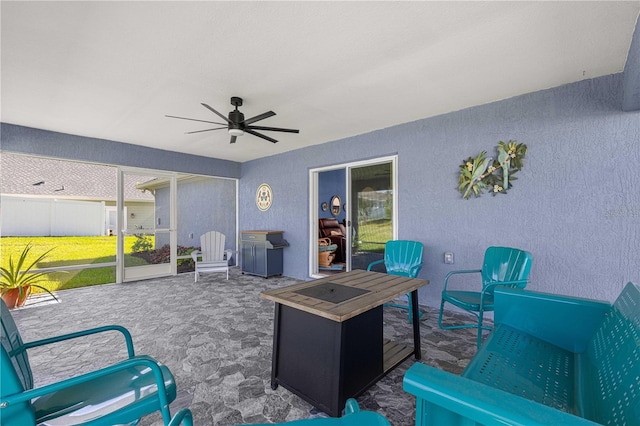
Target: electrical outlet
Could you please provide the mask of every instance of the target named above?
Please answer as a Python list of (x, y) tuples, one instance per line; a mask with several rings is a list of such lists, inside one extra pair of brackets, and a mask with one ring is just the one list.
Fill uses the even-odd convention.
[(444, 253), (444, 263), (447, 264), (453, 264), (454, 262), (454, 256), (453, 252), (449, 252), (449, 251)]
[(189, 238), (192, 239), (193, 239), (193, 235), (195, 235), (193, 233), (189, 233)]

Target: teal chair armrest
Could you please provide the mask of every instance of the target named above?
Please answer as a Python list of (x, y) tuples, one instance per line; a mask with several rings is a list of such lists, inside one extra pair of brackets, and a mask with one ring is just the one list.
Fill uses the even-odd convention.
[(410, 277), (414, 278), (417, 277), (423, 266), (423, 261), (422, 263), (415, 265), (410, 268)]
[(109, 325), (67, 334), (52, 337), (35, 341), (24, 343), (24, 348), (28, 349), (49, 344), (63, 341), (109, 331), (116, 331), (123, 334), (126, 344), (129, 358), (134, 358), (134, 350), (132, 338), (130, 332), (124, 327), (116, 325)]
[(481, 291), (481, 302), (487, 294), (493, 294), (496, 288), (502, 287), (511, 288), (517, 287), (523, 289), (526, 285), (529, 280), (523, 279), (525, 280), (502, 281), (485, 283)]
[(177, 426), (182, 425), (189, 426), (193, 426), (193, 420), (191, 411), (187, 408), (183, 408), (176, 413), (170, 421), (168, 426)]
[(384, 259), (380, 259), (382, 260), (375, 261), (370, 263), (367, 268), (367, 271), (370, 271), (372, 267), (378, 264), (384, 264)]
[(472, 424), (495, 425), (520, 425), (524, 426), (547, 425), (593, 425), (597, 424), (587, 420), (486, 385), (417, 362), (405, 374), (403, 385), (405, 391), (416, 396), (416, 426), (437, 425), (468, 425)]
[(480, 304), (481, 308), (484, 304), (485, 297), (493, 295), (496, 288), (501, 287), (509, 287), (516, 286), (522, 288), (527, 285), (528, 280), (517, 280), (513, 281), (503, 281), (487, 283), (484, 285), (480, 293)]
[(447, 288), (449, 278), (454, 275), (463, 274), (476, 273), (480, 273), (483, 271), (480, 269), (475, 269), (471, 270), (458, 270), (449, 272), (445, 277), (443, 290), (444, 292)]
[(586, 348), (588, 342), (602, 322), (605, 315), (612, 307), (608, 302), (531, 291), (520, 289), (497, 288), (494, 293), (495, 303), (494, 324), (502, 323), (527, 333), (535, 337), (574, 353), (582, 353)]
[(74, 386), (97, 379), (122, 370), (137, 366), (144, 366), (150, 369), (154, 375), (158, 391), (158, 396), (160, 404), (160, 408), (165, 424), (168, 424), (171, 420), (169, 409), (169, 405), (162, 372), (156, 361), (150, 358), (141, 358), (139, 357), (126, 360), (104, 368), (54, 383), (24, 391), (20, 393), (3, 397), (0, 403), (3, 407), (23, 402)]

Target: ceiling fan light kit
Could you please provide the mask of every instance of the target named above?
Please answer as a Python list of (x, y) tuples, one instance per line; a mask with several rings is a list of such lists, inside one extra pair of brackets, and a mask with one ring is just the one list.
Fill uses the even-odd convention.
[(216, 122), (176, 116), (166, 115), (166, 117), (193, 121), (204, 122), (223, 126), (226, 124), (226, 127), (217, 127), (209, 129), (187, 132), (187, 134), (199, 133), (216, 130), (227, 129), (230, 136), (231, 136), (230, 143), (235, 143), (238, 136), (243, 136), (245, 132), (274, 143), (278, 142), (277, 140), (256, 131), (256, 130), (267, 131), (272, 131), (292, 133), (299, 133), (298, 129), (291, 129), (251, 125), (256, 122), (277, 115), (272, 110), (248, 119), (244, 119), (244, 114), (237, 109), (243, 105), (243, 99), (239, 97), (231, 97), (231, 104), (236, 108), (232, 111), (228, 113), (228, 118), (210, 106), (204, 103), (200, 104), (224, 120), (226, 123)]

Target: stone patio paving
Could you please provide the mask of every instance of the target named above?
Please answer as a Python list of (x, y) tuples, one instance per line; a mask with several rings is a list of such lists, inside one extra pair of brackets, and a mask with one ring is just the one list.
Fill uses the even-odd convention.
[[(281, 422), (323, 415), (315, 413), (312, 406), (282, 387), (274, 391), (270, 385), (274, 304), (259, 297), (261, 291), (293, 284), (300, 281), (284, 277), (261, 278), (241, 274), (238, 269), (233, 268), (229, 280), (225, 280), (223, 274), (207, 274), (197, 283), (193, 283), (193, 274), (121, 284), (104, 285), (58, 292), (59, 304), (45, 298), (32, 300), (28, 306), (12, 312), (25, 341), (108, 324), (124, 325), (131, 332), (137, 354), (148, 354), (167, 365), (176, 377), (179, 396), (171, 406), (172, 413), (185, 406), (193, 410), (195, 425), (224, 425)], [(30, 350), (29, 354), (37, 386), (86, 372), (127, 357), (123, 339), (115, 332), (68, 342)], [(423, 307), (427, 314), (421, 319), (422, 362), (457, 374), (461, 372), (475, 352), (475, 333), (471, 330), (440, 330), (437, 325), (437, 310)], [(408, 367), (416, 361), (411, 357), (358, 398), (361, 408), (379, 412), (386, 416), (394, 426), (408, 426), (414, 423), (415, 399), (402, 390), (402, 378)], [(385, 307), (384, 337), (412, 345), (412, 327), (407, 323), (406, 311)], [(142, 425), (161, 424), (160, 415), (151, 415), (141, 421)], [(470, 320), (462, 314), (449, 314), (445, 319)]]

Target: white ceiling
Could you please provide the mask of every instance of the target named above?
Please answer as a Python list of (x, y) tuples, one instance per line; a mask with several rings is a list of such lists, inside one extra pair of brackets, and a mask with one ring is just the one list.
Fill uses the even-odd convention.
[[(1, 2), (1, 117), (3, 122), (237, 161), (245, 161), (334, 140), (551, 87), (623, 71), (640, 7), (640, 1), (622, 2), (236, 2)], [(166, 118), (165, 114), (220, 121), (199, 103), (206, 103), (225, 114), (232, 109), (230, 96), (244, 97), (242, 110), (247, 118), (273, 109), (278, 115), (255, 124), (266, 126), (300, 128), (300, 134), (263, 132), (281, 141), (276, 145), (247, 134), (231, 146), (225, 130), (188, 135), (183, 132), (207, 128), (207, 124)]]

